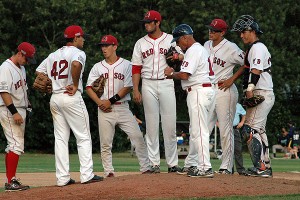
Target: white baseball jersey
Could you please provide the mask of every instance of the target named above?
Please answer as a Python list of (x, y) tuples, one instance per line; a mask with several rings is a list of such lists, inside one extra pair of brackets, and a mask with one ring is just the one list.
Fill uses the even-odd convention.
[[(92, 85), (93, 82), (102, 75), (107, 79), (104, 89), (104, 92), (100, 99), (103, 100), (107, 100), (114, 96), (116, 94), (124, 87), (132, 87), (132, 78), (131, 80), (132, 72), (132, 68), (130, 63), (127, 59), (119, 58), (116, 62), (111, 65), (109, 64), (104, 60), (95, 64), (91, 70), (87, 81), (87, 87)], [(120, 100), (119, 101), (119, 102), (124, 101), (129, 101), (131, 98), (129, 92), (125, 97)]]
[(0, 122), (3, 128), (3, 131), (7, 140), (7, 146), (5, 150), (7, 153), (11, 151), (19, 155), (24, 152), (24, 135), (25, 129), (26, 109), (28, 106), (27, 88), (28, 89), (26, 81), (26, 74), (24, 66), (17, 67), (10, 59), (5, 60), (0, 67), (0, 92), (5, 92), (9, 93), (12, 99), (13, 103), (17, 109), (18, 112), (25, 121), (20, 125), (14, 123), (12, 114), (8, 110), (0, 94)]
[(82, 64), (81, 75), (79, 81), (78, 89), (81, 93), (83, 92), (82, 79), (82, 74), (84, 70), (86, 60), (86, 56), (85, 52), (81, 50), (74, 46), (63, 46), (63, 47), (52, 53), (40, 64), (36, 70), (36, 71), (46, 73), (48, 76), (52, 81), (52, 87), (53, 93), (62, 93), (66, 91), (65, 87), (69, 85), (72, 85), (73, 83), (71, 72), (71, 65), (73, 61), (77, 61), (81, 63)]
[[(190, 145), (189, 154), (185, 160), (185, 167), (198, 166), (198, 170), (205, 171), (212, 168), (210, 161), (209, 144), (209, 132), (208, 125), (209, 111), (213, 109), (215, 101), (215, 92), (212, 88), (212, 86), (210, 83), (210, 76), (214, 72), (211, 70), (208, 58), (209, 56), (207, 52), (204, 48), (200, 43), (196, 42), (192, 46), (188, 48), (184, 56), (184, 59), (182, 63), (180, 72), (185, 72), (190, 74), (189, 80), (182, 80), (181, 83), (183, 89), (188, 91), (187, 100), (187, 104), (189, 113), (190, 123)], [(187, 90), (188, 88), (192, 88), (191, 90)]]
[(146, 123), (146, 138), (149, 158), (152, 166), (156, 165), (160, 165), (159, 140), (159, 132), (160, 118), (162, 123), (162, 127), (165, 146), (165, 156), (168, 167), (172, 167), (178, 165), (177, 141), (176, 134), (176, 100), (174, 86), (174, 81), (171, 79), (165, 79), (164, 70), (167, 66), (165, 54), (171, 46), (175, 45), (175, 43), (171, 43), (173, 36), (164, 32), (160, 37), (155, 40), (147, 35), (139, 39), (135, 44), (132, 56), (132, 65), (142, 66), (141, 70), (142, 86), (142, 97)]
[[(24, 66), (20, 66), (20, 67), (16, 66), (10, 59), (5, 60), (0, 67), (0, 92), (5, 92), (9, 93), (16, 108), (21, 107), (26, 108), (28, 107), (28, 103), (27, 90), (28, 89), (26, 81), (26, 74)], [(2, 99), (0, 95), (0, 106), (5, 106), (3, 99)]]
[[(263, 71), (271, 67), (271, 56), (267, 48), (263, 43), (259, 42), (253, 44), (248, 54), (248, 58), (247, 58), (250, 64), (250, 71), (254, 68)], [(255, 87), (255, 91), (256, 89), (267, 90), (273, 90), (273, 85), (272, 78), (271, 74), (267, 72), (264, 72), (260, 74), (260, 78), (258, 82)]]
[[(115, 133), (115, 126), (118, 125), (129, 137), (132, 143), (136, 148), (136, 154), (139, 160), (140, 170), (142, 172), (149, 170), (149, 160), (147, 152), (147, 148), (142, 134), (139, 128), (138, 124), (129, 108), (128, 102), (131, 98), (129, 93), (124, 97), (114, 104), (111, 105), (112, 111), (108, 113), (106, 113), (98, 109), (98, 119), (101, 150), (101, 158), (105, 176), (107, 176), (111, 173), (114, 173), (114, 168), (112, 162), (112, 144)], [(87, 87), (90, 87), (95, 80), (100, 76), (103, 75), (106, 79), (103, 95), (101, 97), (102, 100), (107, 100), (119, 92), (123, 87), (132, 87), (132, 67), (130, 61), (122, 58), (119, 58), (116, 62), (110, 65), (104, 60), (95, 64), (88, 75)]]
[(219, 44), (214, 47), (212, 46), (214, 42), (210, 40), (205, 42), (204, 47), (208, 52), (210, 56), (210, 61), (215, 77), (213, 81), (213, 83), (217, 83), (218, 81), (227, 79), (233, 76), (233, 70), (235, 66), (236, 65), (243, 66), (244, 64), (244, 53), (236, 44), (231, 42), (224, 38)]
[(204, 45), (205, 49), (209, 52), (210, 57), (210, 61), (213, 70), (215, 74), (215, 77), (212, 82), (214, 83), (214, 88), (216, 92), (216, 103), (212, 113), (210, 113), (209, 124), (209, 129), (211, 133), (218, 119), (219, 125), (221, 145), (223, 153), (222, 158), (222, 162), (220, 166), (220, 170), (227, 170), (231, 173), (233, 165), (234, 147), (233, 124), (234, 115), (236, 110), (236, 106), (238, 99), (238, 91), (234, 83), (230, 88), (229, 87), (226, 91), (218, 89), (218, 81), (225, 80), (231, 78), (233, 75), (233, 70), (236, 65), (240, 66), (239, 67), (244, 65), (244, 53), (236, 44), (231, 42), (224, 38), (219, 44), (213, 47), (213, 41), (209, 40)]
[[(55, 157), (57, 185), (60, 186), (64, 186), (70, 180), (69, 165), (69, 156), (68, 145), (71, 129), (76, 138), (78, 154), (80, 163), (80, 173), (81, 184), (90, 180), (94, 177), (93, 169), (92, 150), (92, 144), (90, 130), (89, 117), (86, 106), (81, 94), (83, 90), (82, 81), (82, 75), (85, 66), (86, 56), (83, 51), (74, 46), (63, 46), (63, 47), (50, 54), (38, 67), (35, 71), (42, 72), (48, 75), (52, 82), (52, 93), (50, 101), (50, 110), (52, 114), (55, 140)], [(81, 63), (82, 67), (78, 86), (78, 90), (74, 95), (70, 96), (64, 92), (66, 92), (65, 87), (73, 84), (73, 81), (71, 71), (73, 61), (77, 61)]]
[(213, 74), (209, 64), (209, 56), (207, 52), (204, 48), (200, 43), (194, 43), (186, 52), (181, 67), (181, 72), (185, 72), (191, 74), (191, 75), (188, 80), (181, 80), (181, 82), (183, 90), (185, 90), (189, 87), (205, 83), (209, 83), (211, 82), (209, 76), (211, 74)]
[(136, 42), (132, 56), (132, 65), (137, 65), (142, 66), (141, 72), (141, 76), (142, 78), (151, 79), (165, 79), (164, 70), (168, 65), (166, 64), (165, 54), (171, 46), (171, 42), (173, 38), (173, 36), (169, 34), (163, 32), (162, 36), (156, 39), (151, 38), (147, 35), (141, 38)]
[(265, 97), (265, 100), (260, 104), (252, 108), (247, 108), (246, 113), (246, 117), (245, 124), (256, 130), (259, 134), (252, 135), (260, 142), (262, 150), (261, 153), (261, 161), (267, 166), (265, 167), (270, 167), (269, 148), (265, 148), (269, 146), (266, 130), (267, 117), (273, 106), (275, 102), (275, 96), (273, 91), (273, 87), (272, 76), (268, 71), (264, 71), (265, 70), (271, 67), (271, 56), (267, 48), (264, 44), (260, 42), (255, 42), (248, 53), (248, 56), (244, 59), (247, 59), (250, 65), (250, 70), (255, 68), (263, 71), (261, 74), (258, 82), (255, 87), (253, 92), (256, 96), (258, 94)]

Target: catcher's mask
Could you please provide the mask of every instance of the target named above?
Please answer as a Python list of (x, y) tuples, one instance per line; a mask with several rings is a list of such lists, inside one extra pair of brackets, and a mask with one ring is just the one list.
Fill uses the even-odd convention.
[(250, 30), (254, 30), (256, 33), (257, 34), (261, 34), (263, 33), (258, 24), (252, 16), (248, 15), (241, 15), (238, 20), (235, 22), (231, 31), (235, 31), (240, 32), (247, 30), (252, 31)]
[(173, 40), (170, 42), (172, 43), (176, 41), (182, 36), (187, 35), (191, 35), (193, 34), (193, 30), (192, 29), (189, 25), (185, 24), (182, 24), (178, 26), (173, 30), (172, 34), (173, 36)]

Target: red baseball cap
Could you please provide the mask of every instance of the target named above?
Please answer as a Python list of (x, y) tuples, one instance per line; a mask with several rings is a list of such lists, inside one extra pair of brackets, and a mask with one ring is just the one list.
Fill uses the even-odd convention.
[(77, 36), (83, 36), (84, 34), (84, 33), (81, 27), (76, 25), (70, 25), (72, 26), (68, 26), (65, 30), (64, 33), (64, 37), (67, 38), (75, 38)]
[(228, 26), (224, 20), (220, 19), (215, 19), (209, 24), (211, 25), (206, 25), (208, 28), (214, 31), (227, 31)]
[(158, 21), (162, 21), (162, 17), (161, 17), (160, 13), (154, 10), (152, 10), (148, 11), (145, 15), (143, 20), (140, 21), (142, 22), (147, 22)]
[(34, 57), (36, 51), (35, 47), (31, 44), (27, 42), (23, 42), (18, 46), (17, 50), (23, 54), (26, 58), (29, 63), (32, 64), (36, 64), (36, 61)]
[(117, 40), (114, 36), (110, 35), (106, 35), (104, 36), (103, 36), (100, 42), (100, 43), (97, 44), (99, 45), (118, 45), (118, 41)]

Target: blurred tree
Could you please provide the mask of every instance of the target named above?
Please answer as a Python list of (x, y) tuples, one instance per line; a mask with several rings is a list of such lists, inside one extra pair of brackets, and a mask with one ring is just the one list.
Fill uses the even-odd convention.
[[(279, 0), (244, 1), (238, 0), (201, 1), (185, 0), (135, 0), (131, 1), (85, 0), (78, 1), (56, 0), (32, 0), (22, 1), (0, 0), (0, 15), (1, 19), (0, 30), (0, 59), (1, 63), (10, 56), (18, 44), (22, 41), (32, 42), (37, 47), (37, 58), (38, 64), (53, 51), (64, 45), (63, 32), (66, 27), (72, 24), (80, 25), (89, 36), (86, 40), (84, 50), (87, 55), (87, 59), (83, 81), (85, 85), (90, 70), (95, 63), (103, 59), (100, 48), (96, 45), (104, 34), (113, 34), (119, 39), (118, 55), (130, 60), (135, 41), (146, 34), (140, 22), (147, 10), (153, 9), (159, 11), (162, 15), (162, 30), (170, 34), (175, 26), (184, 23), (190, 24), (194, 31), (195, 38), (202, 44), (208, 39), (208, 32), (205, 26), (215, 18), (224, 18), (230, 27), (240, 15), (249, 14), (256, 18), (264, 33), (260, 38), (267, 46), (272, 56), (272, 72), (276, 102), (268, 118), (267, 129), (271, 142), (274, 135), (285, 123), (291, 119), (299, 124), (300, 106), (299, 102), (300, 98), (299, 68), (300, 48), (299, 28), (300, 24), (300, 5), (293, 0), (287, 0), (283, 2)], [(31, 87), (35, 77), (34, 73), (37, 65), (26, 67), (30, 96), (34, 114), (31, 123), (26, 127), (25, 150), (35, 151), (53, 152), (54, 142), (52, 118), (49, 108), (50, 95), (44, 96), (35, 91)], [(94, 151), (99, 151), (99, 143), (97, 113), (97, 107), (84, 92), (83, 96), (89, 112)], [(175, 81), (177, 103), (177, 120), (188, 121), (188, 114), (186, 104), (186, 94), (181, 88), (180, 81)], [(127, 136), (118, 130), (115, 139), (114, 151), (120, 151), (128, 148)], [(241, 49), (246, 49), (238, 35), (228, 31), (226, 37), (237, 44)], [(131, 108), (134, 113), (138, 113), (143, 117), (143, 106), (131, 104)], [(0, 129), (0, 150), (4, 150), (6, 143), (2, 129)], [(70, 142), (70, 151), (75, 151), (76, 147), (75, 138), (71, 137)], [(242, 96), (240, 80), (238, 80), (237, 85)]]

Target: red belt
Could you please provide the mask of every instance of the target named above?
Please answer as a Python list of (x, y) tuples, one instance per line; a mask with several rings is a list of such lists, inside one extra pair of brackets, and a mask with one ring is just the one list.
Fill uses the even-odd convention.
[(125, 101), (121, 102), (115, 102), (114, 105), (120, 105), (126, 103), (128, 101)]
[[(212, 87), (212, 84), (210, 83), (204, 83), (198, 86), (207, 87)], [(193, 87), (197, 87), (196, 86), (192, 86), (192, 87), (188, 87), (187, 89), (187, 93), (188, 92), (192, 91), (192, 88)]]

